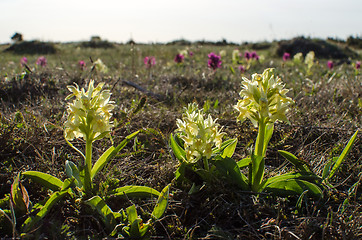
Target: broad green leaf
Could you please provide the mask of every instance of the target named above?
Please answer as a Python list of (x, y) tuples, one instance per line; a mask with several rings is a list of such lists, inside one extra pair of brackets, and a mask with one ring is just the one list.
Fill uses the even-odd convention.
[(286, 196), (299, 195), (303, 194), (304, 191), (308, 190), (307, 195), (311, 196), (312, 197), (319, 198), (323, 196), (323, 194), (320, 188), (316, 185), (307, 181), (302, 180), (298, 179), (289, 179), (287, 180), (277, 181), (273, 183), (268, 185), (264, 190), (265, 192), (269, 192), (279, 196)]
[(84, 202), (88, 205), (92, 207), (92, 209), (96, 210), (101, 216), (103, 221), (106, 226), (106, 227), (110, 232), (116, 225), (116, 223), (115, 218), (113, 212), (110, 208), (104, 201), (101, 197), (97, 196), (95, 196)]
[(268, 145), (273, 133), (274, 128), (274, 124), (267, 124), (265, 131), (264, 141), (263, 148), (263, 156), (265, 156), (267, 148)]
[[(136, 220), (131, 223), (129, 231), (129, 237), (132, 239), (144, 239), (143, 237), (147, 234), (149, 226), (149, 224), (144, 224), (142, 220), (143, 219), (137, 218)], [(148, 239), (147, 237), (146, 239)]]
[(237, 138), (231, 139), (232, 141), (227, 145), (223, 151), (222, 156), (223, 158), (227, 157), (231, 158), (235, 151), (235, 150), (237, 143)]
[(214, 147), (212, 150), (214, 155), (215, 153), (216, 155), (222, 152), (227, 147), (235, 141), (237, 141), (237, 139), (229, 139), (223, 142), (222, 143), (220, 147), (221, 148)]
[(265, 166), (265, 158), (262, 156), (260, 156), (252, 155), (251, 159), (252, 161), (252, 176), (251, 180), (252, 190), (256, 192), (259, 192), (260, 190), (260, 186), (262, 182), (264, 174)]
[(97, 172), (103, 167), (106, 162), (106, 161), (109, 156), (114, 150), (115, 149), (114, 146), (111, 146), (102, 154), (93, 166), (91, 172), (91, 179), (93, 179)]
[(267, 187), (269, 185), (279, 181), (285, 181), (293, 179), (305, 180), (311, 182), (317, 181), (321, 180), (321, 178), (313, 173), (311, 172), (291, 172), (293, 173), (288, 173), (271, 177), (263, 181), (261, 185), (261, 188)]
[(76, 181), (75, 184), (76, 182), (77, 187), (82, 187), (83, 183), (81, 182), (83, 182), (80, 178), (80, 174), (77, 166), (71, 161), (69, 161), (67, 160), (65, 164), (66, 172), (67, 176), (70, 178), (74, 177)]
[(178, 168), (176, 169), (175, 174), (175, 180), (178, 181), (182, 181), (186, 180), (185, 176), (185, 172), (186, 164), (185, 162), (182, 162)]
[(137, 211), (135, 206), (134, 204), (132, 205), (126, 209), (126, 212), (128, 220), (128, 221), (131, 225), (138, 217)]
[(140, 239), (141, 237), (140, 229), (140, 225), (142, 221), (143, 220), (138, 218), (131, 222), (129, 232), (131, 240), (132, 239)]
[(41, 207), (39, 212), (37, 212), (35, 216), (30, 213), (30, 215), (25, 221), (22, 226), (24, 232), (27, 232), (32, 229), (31, 228), (43, 218), (44, 218), (49, 211), (50, 211), (54, 204), (58, 202), (60, 200), (68, 193), (67, 190), (62, 190), (64, 191), (57, 191), (53, 193), (44, 205), (44, 206)]
[(70, 188), (70, 187), (73, 183), (75, 179), (76, 178), (68, 178), (64, 180), (63, 185), (61, 190), (64, 191), (62, 190), (66, 190)]
[(331, 179), (335, 173), (342, 163), (346, 156), (349, 152), (351, 150), (352, 146), (356, 139), (358, 133), (358, 129), (350, 139), (346, 146), (339, 157), (338, 158), (336, 162), (333, 166), (328, 177), (328, 179)]
[(237, 162), (238, 167), (241, 169), (245, 168), (245, 167), (249, 166), (249, 165), (251, 162), (252, 161), (250, 157), (246, 157), (248, 158), (245, 158)]
[(126, 146), (129, 141), (137, 135), (140, 131), (140, 130), (137, 131), (127, 136), (126, 137), (121, 143), (114, 148), (113, 146), (111, 147), (104, 153), (102, 155), (97, 161), (92, 168), (91, 173), (91, 179), (93, 179), (96, 174), (113, 158), (116, 154)]
[(241, 189), (246, 190), (248, 189), (247, 179), (240, 171), (240, 169), (237, 163), (231, 158), (225, 157), (227, 158), (217, 158), (213, 163), (216, 167), (219, 172), (232, 182), (241, 188)]
[(11, 190), (10, 194), (13, 206), (15, 210), (19, 213), (24, 214), (28, 212), (28, 210), (30, 202), (29, 197), (27, 191), (20, 181), (20, 173), (18, 173), (18, 174), (15, 178), (13, 183), (11, 186)]
[(278, 150), (279, 153), (286, 159), (290, 162), (300, 171), (310, 172), (310, 170), (303, 161), (299, 160), (296, 156), (289, 152), (281, 150)]
[(158, 197), (160, 196), (160, 192), (152, 188), (145, 186), (134, 186), (130, 185), (132, 186), (126, 186), (115, 189), (109, 192), (111, 193), (108, 193), (114, 196), (126, 196), (130, 198), (141, 198)]
[(45, 187), (54, 191), (58, 191), (62, 188), (63, 184), (63, 182), (59, 179), (51, 175), (44, 173), (36, 171), (27, 171), (23, 173), (22, 174), (22, 175), (44, 186)]
[(157, 201), (153, 211), (151, 215), (152, 215), (155, 220), (156, 220), (162, 217), (167, 208), (169, 196), (170, 183), (162, 190)]
[(178, 160), (182, 163), (183, 162), (187, 162), (186, 159), (186, 153), (184, 149), (178, 144), (173, 136), (173, 134), (171, 134), (170, 137), (170, 145), (173, 151), (173, 152)]

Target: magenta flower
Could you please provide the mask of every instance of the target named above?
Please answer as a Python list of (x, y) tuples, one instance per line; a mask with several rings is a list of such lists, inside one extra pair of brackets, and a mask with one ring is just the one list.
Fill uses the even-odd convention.
[(26, 65), (28, 63), (28, 59), (26, 57), (22, 57), (24, 58), (21, 58), (20, 63), (22, 66)]
[(359, 61), (357, 61), (355, 67), (356, 69), (360, 69), (361, 65), (361, 62)]
[(257, 60), (259, 60), (259, 55), (255, 52), (257, 51), (254, 51), (250, 53), (251, 58)]
[(221, 67), (221, 62), (222, 64), (221, 57), (221, 56), (214, 54), (216, 53), (211, 52), (208, 56), (209, 57), (208, 62), (208, 67), (214, 69), (212, 70), (216, 70), (216, 69)]
[(290, 58), (290, 53), (286, 52), (283, 54), (283, 61), (288, 61)]
[(146, 67), (146, 68), (150, 68), (156, 64), (156, 61), (154, 56), (146, 56), (144, 59), (144, 63)]
[(189, 53), (190, 58), (191, 56), (192, 58), (194, 54), (191, 50)]
[(245, 68), (245, 67), (241, 65), (239, 66), (238, 67), (239, 71), (242, 73), (244, 73), (246, 69)]
[(81, 60), (78, 62), (79, 67), (82, 71), (85, 70), (86, 66), (86, 65), (85, 61)]
[(245, 51), (244, 56), (246, 59), (246, 60), (250, 60), (251, 58), (251, 53), (249, 51)]
[(329, 60), (327, 63), (327, 65), (330, 70), (333, 69), (334, 65), (333, 61)]
[(42, 56), (38, 58), (36, 62), (36, 64), (41, 66), (44, 67), (47, 65), (47, 61), (45, 57), (43, 56)]
[(177, 54), (174, 59), (175, 62), (179, 64), (183, 62), (184, 58), (184, 55), (180, 54)]

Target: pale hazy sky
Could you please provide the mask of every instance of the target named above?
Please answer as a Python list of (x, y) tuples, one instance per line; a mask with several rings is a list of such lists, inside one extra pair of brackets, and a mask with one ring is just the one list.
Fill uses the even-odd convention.
[(0, 0), (0, 43), (10, 42), (10, 37), (16, 32), (22, 33), (25, 40), (62, 41), (73, 41), (88, 40), (92, 36), (97, 35), (106, 40), (120, 42), (125, 42), (132, 38), (137, 42), (166, 42), (182, 38), (193, 41), (198, 40), (207, 40), (216, 41), (224, 38), (237, 43), (245, 41), (257, 41), (281, 39), (287, 39), (302, 35), (309, 37), (336, 37), (344, 39), (350, 36), (362, 36), (362, 0), (220, 0), (184, 0), (180, 1), (164, 0), (132, 0), (126, 1), (116, 0)]

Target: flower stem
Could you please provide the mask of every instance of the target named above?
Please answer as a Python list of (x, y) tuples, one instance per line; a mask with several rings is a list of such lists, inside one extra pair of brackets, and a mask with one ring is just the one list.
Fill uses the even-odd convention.
[(254, 154), (258, 156), (262, 156), (263, 155), (264, 143), (265, 132), (266, 128), (266, 124), (264, 123), (264, 119), (260, 120), (262, 121), (259, 121), (258, 135), (257, 136), (255, 150)]
[(84, 178), (85, 190), (86, 194), (88, 194), (91, 190), (92, 189), (91, 182), (91, 177), (92, 159), (92, 141), (89, 139), (87, 139), (86, 142), (86, 149), (85, 168), (85, 180)]
[(209, 172), (209, 163), (207, 158), (205, 157), (203, 157), (203, 161), (205, 170), (208, 172)]

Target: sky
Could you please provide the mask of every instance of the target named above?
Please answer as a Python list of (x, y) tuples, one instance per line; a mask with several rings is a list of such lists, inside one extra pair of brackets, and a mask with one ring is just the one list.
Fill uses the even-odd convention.
[(217, 41), (224, 39), (234, 43), (268, 41), (286, 39), (301, 36), (324, 39), (330, 37), (344, 39), (350, 36), (357, 36), (362, 37), (362, 0), (231, 0), (184, 0), (180, 1), (164, 0), (96, 0), (0, 0), (0, 43), (8, 43), (15, 32), (20, 32), (25, 40), (57, 41), (66, 42), (89, 40), (91, 36), (99, 36), (105, 40), (117, 42), (126, 42), (131, 39), (135, 41), (144, 43), (167, 42), (179, 39), (194, 41), (200, 40)]

